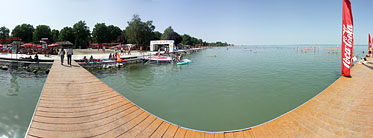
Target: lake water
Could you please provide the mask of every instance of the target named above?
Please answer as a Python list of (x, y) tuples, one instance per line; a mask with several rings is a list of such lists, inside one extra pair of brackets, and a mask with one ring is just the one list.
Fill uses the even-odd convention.
[(11, 138), (15, 137), (17, 138), (24, 137), (26, 132), (39, 97), (44, 83), (47, 75), (43, 74), (36, 74), (29, 72), (14, 69), (6, 71), (0, 69), (0, 120), (0, 138)]
[[(96, 76), (118, 92), (148, 111), (170, 122), (189, 128), (208, 131), (216, 131), (240, 129), (261, 124), (287, 112), (300, 105), (320, 92), (336, 80), (340, 75), (340, 53), (334, 53), (336, 46), (323, 46), (318, 50), (314, 50), (306, 46), (301, 47), (293, 46), (240, 46), (236, 47), (227, 47), (207, 49), (185, 56), (194, 62), (182, 66), (171, 64), (154, 65), (148, 64), (132, 64), (120, 69), (110, 70), (89, 70)], [(0, 138), (7, 137), (24, 137), (47, 75), (36, 74), (19, 70), (10, 70), (6, 71), (0, 70)], [(355, 46), (355, 55), (362, 55), (361, 51), (367, 46)]]
[[(122, 69), (109, 71), (91, 70), (97, 77), (114, 89), (146, 110), (170, 122), (189, 128), (208, 131), (232, 130), (245, 128), (261, 124), (287, 112), (300, 105), (323, 90), (335, 81), (340, 75), (340, 53), (332, 53), (340, 49), (335, 46), (316, 48), (289, 46), (241, 46), (208, 49), (184, 57), (193, 60), (190, 64), (181, 66), (172, 64), (156, 65), (146, 65), (140, 64), (130, 65)], [(355, 46), (355, 55), (362, 55), (362, 46)]]

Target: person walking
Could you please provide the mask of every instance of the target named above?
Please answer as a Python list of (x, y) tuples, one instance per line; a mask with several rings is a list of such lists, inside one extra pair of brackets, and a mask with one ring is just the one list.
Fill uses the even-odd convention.
[(39, 64), (39, 60), (37, 52), (34, 57), (34, 61), (38, 63), (36, 64)]
[(64, 62), (64, 58), (65, 52), (64, 48), (62, 48), (59, 54), (61, 58), (61, 64), (62, 66)]
[(140, 54), (142, 57), (143, 53), (143, 46), (140, 46)]
[(73, 51), (71, 47), (69, 47), (69, 49), (67, 51), (67, 55), (68, 65), (72, 66), (71, 65), (71, 60), (73, 53)]

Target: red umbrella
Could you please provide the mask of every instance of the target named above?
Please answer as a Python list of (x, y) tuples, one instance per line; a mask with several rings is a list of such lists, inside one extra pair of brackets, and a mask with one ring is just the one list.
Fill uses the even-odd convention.
[(48, 45), (48, 47), (55, 47), (59, 45), (57, 44), (50, 44), (52, 45)]
[(43, 46), (41, 45), (36, 45), (37, 48), (41, 48)]
[(11, 44), (6, 45), (9, 47), (10, 47), (13, 45)]
[(37, 46), (35, 44), (27, 43), (23, 45), (20, 46), (25, 47), (32, 47)]

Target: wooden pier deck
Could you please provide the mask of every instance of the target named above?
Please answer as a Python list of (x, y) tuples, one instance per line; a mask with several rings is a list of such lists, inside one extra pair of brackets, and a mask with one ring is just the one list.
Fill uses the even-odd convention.
[(86, 70), (74, 62), (72, 67), (61, 66), (58, 61), (55, 61), (48, 76), (28, 130), (26, 136), (30, 138), (39, 137), (44, 137), (48, 138), (57, 137), (69, 138), (76, 137), (123, 137), (127, 138), (136, 137), (166, 137), (187, 138), (191, 137), (206, 138), (231, 138), (292, 137), (373, 137), (373, 62), (363, 65), (356, 65), (352, 70), (352, 78), (341, 77), (327, 89), (306, 103), (295, 109), (277, 118), (256, 127), (239, 130), (213, 133), (193, 130), (181, 127), (163, 120), (138, 107), (106, 85)]

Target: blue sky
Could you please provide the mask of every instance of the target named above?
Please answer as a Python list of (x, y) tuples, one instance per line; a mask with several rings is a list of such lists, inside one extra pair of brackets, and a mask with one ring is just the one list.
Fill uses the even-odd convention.
[[(71, 26), (80, 20), (85, 20), (92, 31), (94, 24), (103, 22), (108, 25), (112, 24), (118, 26), (123, 29), (127, 26), (127, 22), (131, 19), (133, 14), (139, 14), (143, 20), (152, 20), (155, 26), (157, 31), (163, 32), (166, 27), (171, 26), (180, 34), (186, 33), (210, 42), (215, 41), (225, 41), (236, 44), (263, 45), (280, 44), (278, 45), (291, 44), (340, 44), (341, 38), (341, 34), (342, 0), (1, 0), (2, 13), (0, 17), (0, 26), (5, 26), (12, 29), (18, 24), (27, 23), (31, 24), (35, 26), (42, 24), (48, 25), (53, 29), (61, 29), (66, 26)], [(353, 12), (355, 28), (355, 44), (366, 44), (368, 40), (368, 32), (373, 33), (373, 1), (369, 0), (351, 0)]]

